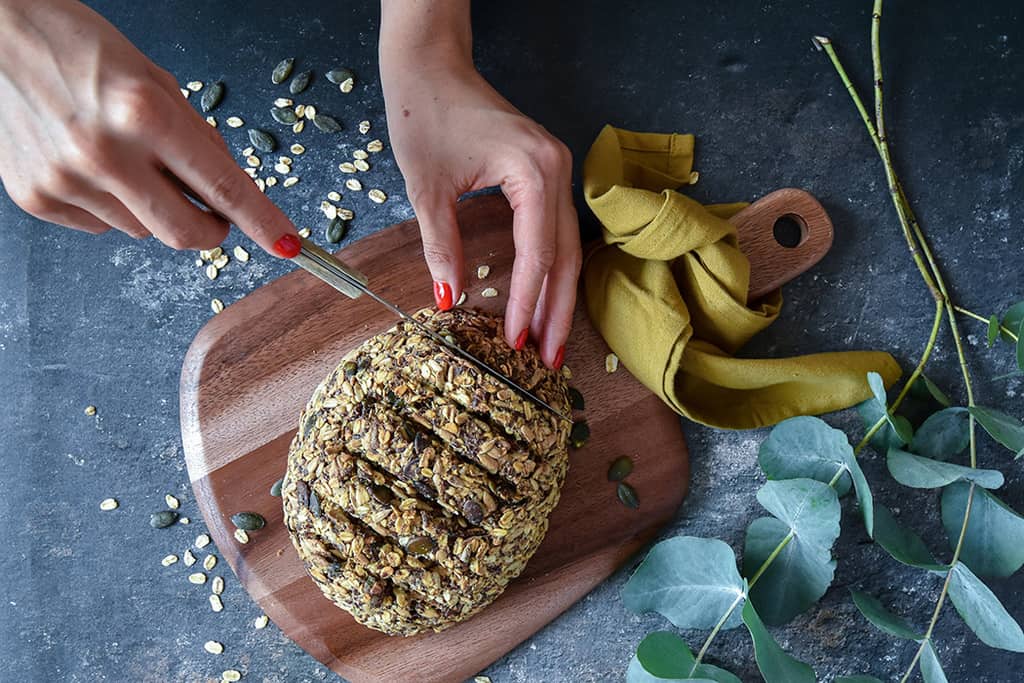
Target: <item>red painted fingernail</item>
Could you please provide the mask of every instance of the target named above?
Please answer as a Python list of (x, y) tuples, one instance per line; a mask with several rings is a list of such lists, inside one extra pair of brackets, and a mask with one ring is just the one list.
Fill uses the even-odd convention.
[(528, 336), (528, 328), (524, 328), (521, 332), (516, 339), (514, 348), (518, 351), (524, 350), (527, 340)]
[(560, 346), (556, 354), (553, 362), (553, 366), (556, 370), (560, 369), (563, 363), (564, 359), (564, 346)]
[(272, 247), (275, 254), (283, 258), (292, 258), (299, 254), (301, 250), (301, 241), (295, 234), (286, 234), (277, 240)]
[(440, 281), (434, 281), (433, 285), (436, 304), (438, 308), (442, 311), (450, 310), (453, 306), (453, 295), (451, 287), (446, 282)]

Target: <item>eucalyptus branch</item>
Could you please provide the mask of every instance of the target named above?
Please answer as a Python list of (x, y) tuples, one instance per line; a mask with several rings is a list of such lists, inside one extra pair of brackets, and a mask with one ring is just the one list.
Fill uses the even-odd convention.
[[(954, 304), (954, 310), (976, 320), (987, 323), (990, 320), (972, 311)], [(1009, 337), (1014, 343), (1018, 342), (1018, 335), (1013, 332), (1002, 324), (999, 324), (999, 331)]]
[(739, 594), (729, 608), (712, 629), (698, 653), (692, 666), (689, 676), (693, 677), (696, 672), (709, 648), (711, 643), (742, 601), (747, 598), (746, 594)]

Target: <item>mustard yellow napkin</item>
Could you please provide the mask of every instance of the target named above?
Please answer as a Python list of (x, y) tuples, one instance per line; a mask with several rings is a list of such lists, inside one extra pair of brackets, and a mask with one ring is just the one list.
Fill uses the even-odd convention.
[(771, 294), (752, 308), (747, 305), (750, 263), (737, 247), (736, 231), (727, 219), (746, 204), (702, 205), (674, 190), (691, 181), (694, 139), (692, 135), (637, 133), (605, 126), (584, 161), (584, 192), (586, 201), (604, 227), (605, 242), (586, 259), (583, 278), (589, 317), (625, 367), (677, 412), (697, 422), (721, 428), (744, 429), (774, 424), (791, 416), (823, 413), (851, 406), (871, 396), (865, 374), (876, 370), (889, 386), (902, 372), (889, 353), (869, 351), (822, 353), (783, 359), (741, 359), (732, 357), (752, 336), (774, 322), (782, 305), (781, 291)]

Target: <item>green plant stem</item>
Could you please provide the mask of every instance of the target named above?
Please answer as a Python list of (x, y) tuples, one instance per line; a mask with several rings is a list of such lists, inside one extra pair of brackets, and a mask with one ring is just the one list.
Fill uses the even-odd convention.
[(929, 338), (926, 344), (925, 349), (915, 369), (890, 407), (890, 412), (895, 412), (921, 374), (934, 349), (944, 313), (944, 309), (943, 302), (937, 300), (935, 314), (931, 331)]
[[(774, 561), (777, 557), (793, 538), (795, 535), (792, 528), (787, 535), (783, 538), (764, 561), (749, 581), (748, 589), (753, 587), (767, 569)], [(846, 469), (842, 467), (839, 471), (840, 476)], [(838, 477), (833, 477), (833, 482), (837, 480)]]
[(746, 594), (739, 594), (730, 607), (717, 623), (709, 634), (697, 655), (693, 665), (689, 674), (690, 678), (694, 676), (697, 670), (709, 648), (711, 643), (740, 603), (746, 598)]
[[(983, 322), (988, 323), (989, 319), (982, 316), (974, 312), (954, 304), (954, 310), (976, 320)], [(999, 328), (1002, 333), (1008, 336), (1016, 343), (1018, 340), (1018, 335), (1014, 333), (1003, 325), (999, 325)]]

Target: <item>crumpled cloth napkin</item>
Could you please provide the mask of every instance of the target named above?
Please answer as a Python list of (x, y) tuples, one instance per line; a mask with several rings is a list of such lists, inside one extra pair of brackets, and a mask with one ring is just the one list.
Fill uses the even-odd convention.
[(695, 138), (691, 135), (640, 133), (605, 126), (588, 152), (583, 170), (585, 200), (604, 227), (604, 244), (586, 256), (583, 275), (584, 292), (590, 318), (623, 365), (676, 412), (699, 423), (720, 428), (745, 429), (771, 425), (796, 415), (818, 414), (849, 407), (872, 396), (865, 375), (870, 371), (879, 372), (888, 387), (902, 372), (890, 354), (876, 351), (853, 351), (811, 354), (792, 358), (742, 359), (733, 356), (750, 338), (777, 319), (783, 302), (779, 290), (748, 307), (749, 263), (737, 246), (736, 230), (727, 219), (746, 204), (702, 205), (675, 190), (690, 182)]

